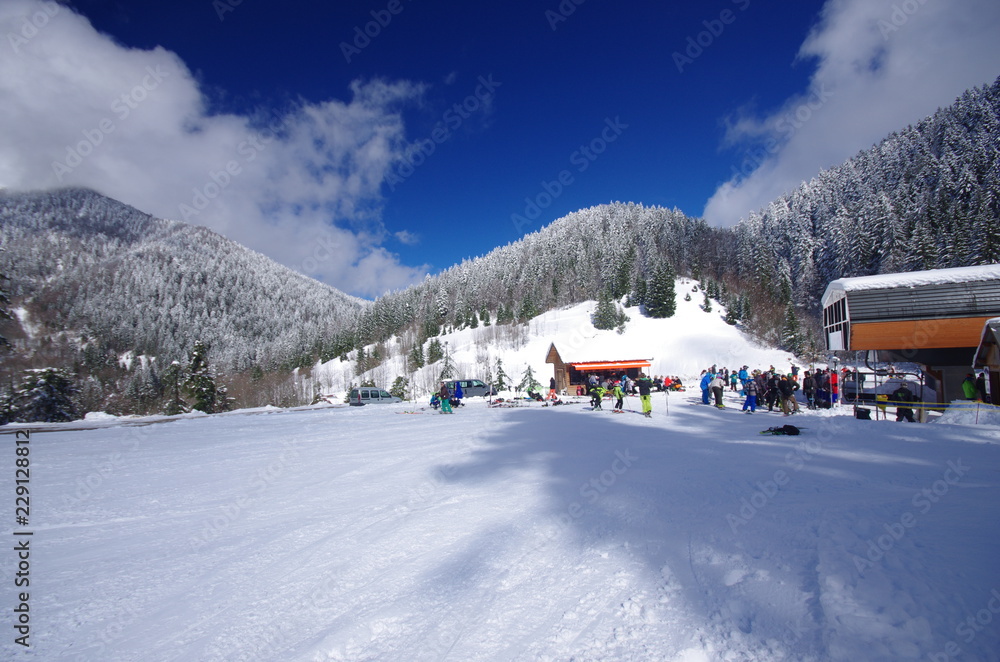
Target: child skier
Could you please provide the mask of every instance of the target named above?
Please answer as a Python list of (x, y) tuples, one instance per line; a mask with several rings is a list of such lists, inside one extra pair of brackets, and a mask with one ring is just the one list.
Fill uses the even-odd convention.
[(616, 398), (616, 402), (613, 411), (618, 412), (624, 411), (623, 404), (624, 393), (620, 382), (615, 382), (611, 390), (612, 396)]

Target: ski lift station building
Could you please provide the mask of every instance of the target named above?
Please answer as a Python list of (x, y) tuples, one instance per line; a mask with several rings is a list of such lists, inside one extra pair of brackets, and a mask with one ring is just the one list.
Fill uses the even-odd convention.
[(828, 350), (879, 351), (879, 360), (918, 363), (939, 382), (938, 396), (943, 403), (961, 395), (960, 383), (971, 370), (987, 321), (1000, 315), (1000, 264), (837, 279), (829, 284), (822, 298), (824, 333)]

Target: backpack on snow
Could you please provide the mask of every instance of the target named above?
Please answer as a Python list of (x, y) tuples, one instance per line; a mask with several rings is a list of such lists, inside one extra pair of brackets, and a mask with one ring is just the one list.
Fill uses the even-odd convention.
[(800, 430), (798, 427), (787, 424), (782, 426), (772, 427), (760, 432), (760, 434), (781, 435), (790, 435), (792, 436), (800, 434)]

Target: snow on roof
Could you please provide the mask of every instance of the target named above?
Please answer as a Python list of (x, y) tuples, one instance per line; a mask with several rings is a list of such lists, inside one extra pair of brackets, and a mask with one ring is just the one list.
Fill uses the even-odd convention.
[(622, 343), (620, 339), (607, 334), (601, 334), (596, 337), (586, 338), (579, 337), (568, 339), (568, 342), (554, 342), (553, 345), (564, 363), (569, 364), (617, 363), (622, 362), (650, 361), (651, 357), (642, 355), (633, 345)]
[(1000, 316), (986, 320), (984, 324), (983, 330), (980, 342), (974, 355), (973, 363), (973, 367), (981, 367), (986, 365), (987, 354), (984, 348), (991, 340), (1000, 345)]
[(830, 282), (822, 298), (824, 308), (838, 298), (842, 298), (843, 293), (853, 291), (918, 287), (932, 285), (1000, 280), (1000, 263), (980, 266), (951, 268), (846, 278), (841, 278)]

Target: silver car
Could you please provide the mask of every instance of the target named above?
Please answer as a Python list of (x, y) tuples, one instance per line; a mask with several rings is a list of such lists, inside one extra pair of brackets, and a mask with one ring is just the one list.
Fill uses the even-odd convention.
[(372, 387), (353, 388), (348, 395), (348, 403), (352, 406), (362, 406), (366, 404), (381, 403), (398, 403), (403, 401), (401, 399), (384, 390)]

